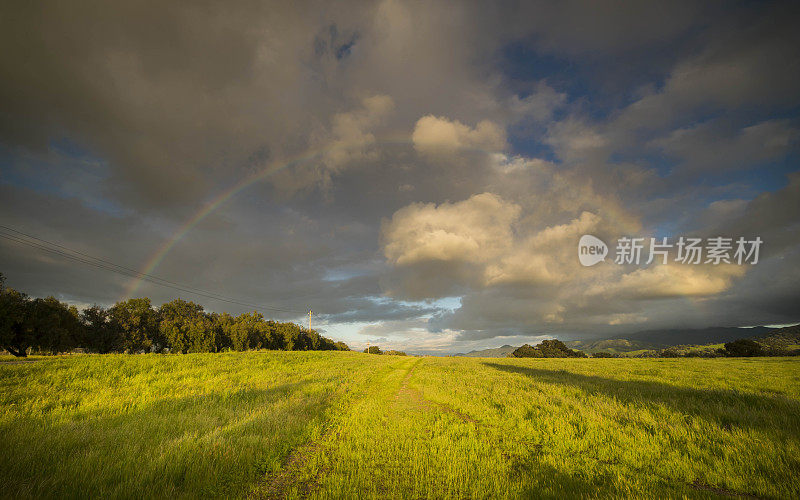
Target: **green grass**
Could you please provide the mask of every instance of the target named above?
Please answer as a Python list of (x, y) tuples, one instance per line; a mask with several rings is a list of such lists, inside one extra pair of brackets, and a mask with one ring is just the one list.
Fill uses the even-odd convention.
[(784, 498), (800, 496), (800, 358), (702, 359), (553, 359), (411, 358), (340, 352), (254, 352), (222, 354), (69, 356), (20, 364), (0, 363), (0, 478), (4, 497), (272, 496), (337, 498), (590, 497), (713, 497), (737, 494)]

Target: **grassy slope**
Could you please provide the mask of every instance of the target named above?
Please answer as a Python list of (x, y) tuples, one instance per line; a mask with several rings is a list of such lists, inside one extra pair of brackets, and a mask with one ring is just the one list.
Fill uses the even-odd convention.
[(714, 496), (730, 491), (770, 497), (798, 497), (800, 470), (800, 358), (723, 359), (519, 359), (410, 358), (343, 353), (248, 353), (242, 354), (167, 356), (85, 356), (0, 366), (0, 447), (0, 475), (8, 496), (73, 495), (149, 496), (182, 495), (365, 497), (549, 497), (610, 495), (615, 497)]

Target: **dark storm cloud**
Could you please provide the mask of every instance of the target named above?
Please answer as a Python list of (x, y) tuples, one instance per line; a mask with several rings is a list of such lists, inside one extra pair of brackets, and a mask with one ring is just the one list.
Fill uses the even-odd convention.
[[(389, 0), (376, 3), (332, 2), (193, 4), (75, 2), (67, 4), (6, 3), (0, 16), (0, 150), (2, 223), (139, 270), (180, 231), (184, 223), (231, 187), (268, 167), (275, 171), (221, 203), (174, 244), (152, 271), (154, 275), (256, 304), (300, 311), (312, 308), (355, 340), (370, 336), (428, 352), (483, 346), (493, 338), (530, 339), (542, 334), (589, 335), (659, 326), (796, 321), (797, 191), (799, 54), (798, 9), (794, 3), (590, 2), (417, 3)], [(573, 259), (576, 238), (589, 230), (604, 238), (669, 233), (763, 235), (765, 261), (742, 272), (725, 269), (581, 269)], [(1, 266), (11, 285), (38, 295), (53, 293), (78, 303), (113, 303), (131, 286), (127, 279), (0, 240)], [(143, 282), (137, 292), (161, 302), (178, 292)], [(189, 296), (213, 310), (246, 311), (250, 307)], [(300, 313), (272, 311), (275, 318), (300, 319)]]
[[(48, 241), (53, 241), (71, 249), (126, 265), (136, 263), (130, 256), (147, 252), (157, 238), (135, 218), (108, 215), (87, 207), (74, 199), (65, 199), (48, 194), (37, 193), (33, 190), (2, 185), (0, 191), (3, 207), (0, 224), (21, 230)], [(2, 273), (8, 278), (8, 285), (38, 296), (53, 295), (76, 302), (109, 304), (118, 299), (120, 291), (130, 278), (116, 274), (3, 238), (0, 242)], [(3, 234), (15, 234), (3, 230)]]
[(311, 56), (315, 25), (300, 7), (293, 9), (256, 2), (239, 3), (236, 10), (211, 1), (186, 5), (140, 2), (115, 5), (98, 2), (44, 5), (23, 2), (6, 6), (1, 32), (3, 47), (0, 90), (4, 104), (1, 132), (5, 142), (42, 149), (54, 138), (67, 137), (109, 162), (116, 195), (142, 201), (140, 206), (165, 204), (172, 205), (201, 199), (223, 175), (242, 175), (242, 165), (262, 152), (277, 148), (275, 134), (286, 140), (301, 123), (307, 125), (316, 112), (324, 114), (326, 95), (303, 64)]

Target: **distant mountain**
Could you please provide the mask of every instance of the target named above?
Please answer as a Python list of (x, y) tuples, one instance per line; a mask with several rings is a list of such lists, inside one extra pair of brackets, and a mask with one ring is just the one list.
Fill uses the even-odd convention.
[[(781, 328), (767, 328), (765, 333), (747, 336), (748, 331), (762, 331), (762, 329), (748, 328), (743, 328), (741, 338), (755, 341), (760, 344), (765, 356), (795, 356), (800, 354), (800, 325)], [(699, 356), (704, 357), (715, 357), (720, 355), (719, 351), (725, 349), (725, 342), (702, 344), (691, 344), (670, 346), (666, 348), (632, 353), (636, 356), (649, 357), (655, 356), (668, 357)]]
[(726, 327), (714, 327), (699, 329), (676, 329), (650, 330), (611, 337), (611, 339), (622, 339), (641, 342), (657, 347), (664, 347), (678, 345), (690, 345), (711, 344), (729, 342), (741, 338), (748, 338), (767, 334), (775, 329), (761, 326), (750, 328)]
[(766, 333), (752, 337), (752, 339), (772, 349), (796, 349), (800, 347), (800, 325), (793, 325), (795, 326), (786, 327), (779, 329), (772, 329)]
[(506, 357), (513, 352), (517, 348), (514, 346), (508, 345), (504, 345), (498, 348), (479, 350), (473, 350), (466, 354), (462, 353), (455, 354), (452, 356), (474, 357), (478, 357), (497, 358)]
[[(760, 326), (750, 328), (728, 327), (714, 327), (699, 329), (676, 329), (648, 330), (596, 340), (572, 340), (563, 342), (570, 348), (590, 354), (601, 351), (618, 354), (639, 355), (638, 351), (657, 351), (668, 347), (707, 346), (711, 344), (720, 344), (743, 338), (756, 340), (765, 345), (787, 346), (792, 348), (800, 344), (800, 324), (780, 329)], [(517, 347), (508, 344), (498, 348), (472, 351), (468, 353), (459, 353), (452, 356), (477, 357), (508, 357)]]
[(658, 345), (653, 344), (636, 340), (618, 338), (616, 339), (588, 340), (577, 340), (564, 342), (569, 348), (583, 351), (587, 353), (593, 353), (602, 351), (612, 353), (620, 353), (641, 350), (646, 350), (658, 348)]

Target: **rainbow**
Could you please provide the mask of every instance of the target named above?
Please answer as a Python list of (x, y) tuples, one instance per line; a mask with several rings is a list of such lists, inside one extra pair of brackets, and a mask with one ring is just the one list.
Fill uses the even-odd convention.
[[(121, 301), (127, 300), (135, 294), (146, 277), (152, 273), (181, 239), (202, 221), (226, 202), (249, 187), (284, 169), (298, 166), (316, 159), (336, 147), (346, 147), (350, 145), (341, 143), (334, 145), (329, 144), (325, 147), (311, 151), (307, 151), (292, 159), (282, 161), (255, 173), (222, 192), (205, 204), (167, 239), (162, 246), (155, 251), (146, 262), (127, 288)], [(613, 204), (609, 207), (604, 207), (604, 212), (614, 221), (624, 224), (624, 228), (636, 225), (620, 207)], [(374, 141), (371, 145), (402, 145), (413, 144), (407, 133)], [(496, 154), (500, 152), (468, 147), (461, 150), (489, 154)]]
[[(155, 251), (145, 263), (139, 272), (139, 276), (132, 281), (126, 289), (121, 301), (129, 300), (137, 291), (145, 277), (154, 271), (178, 242), (197, 225), (226, 202), (252, 185), (265, 179), (276, 172), (303, 164), (318, 158), (335, 147), (343, 147), (341, 143), (334, 146), (329, 145), (320, 149), (305, 152), (301, 155), (289, 160), (284, 160), (255, 173), (222, 192), (204, 205), (168, 238), (162, 246)], [(400, 138), (390, 138), (374, 142), (371, 144), (408, 144), (412, 141), (405, 135)], [(344, 144), (345, 148), (350, 144)]]

